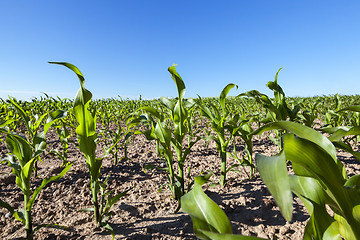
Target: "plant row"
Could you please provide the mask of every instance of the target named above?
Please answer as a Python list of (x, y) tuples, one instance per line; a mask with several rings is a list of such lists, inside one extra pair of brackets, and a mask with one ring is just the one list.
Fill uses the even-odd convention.
[[(240, 93), (235, 96), (228, 96), (231, 91), (239, 87), (233, 83), (228, 83), (216, 98), (185, 98), (185, 83), (177, 72), (175, 66), (171, 66), (168, 70), (177, 87), (177, 98), (169, 99), (164, 97), (154, 100), (132, 100), (114, 99), (92, 100), (92, 93), (86, 89), (84, 76), (76, 66), (63, 62), (51, 62), (66, 67), (73, 71), (79, 79), (80, 87), (74, 100), (55, 98), (45, 95), (39, 99), (35, 98), (30, 101), (21, 101), (10, 97), (6, 100), (1, 99), (0, 112), (0, 131), (9, 153), (3, 158), (2, 163), (8, 163), (16, 177), (16, 184), (21, 190), (24, 196), (24, 209), (15, 209), (0, 198), (0, 206), (8, 209), (14, 218), (22, 222), (26, 228), (26, 239), (33, 239), (35, 231), (43, 227), (65, 227), (46, 224), (33, 227), (31, 212), (40, 191), (49, 183), (61, 179), (71, 167), (73, 163), (68, 160), (67, 152), (72, 141), (83, 154), (90, 176), (90, 185), (93, 207), (81, 210), (93, 212), (96, 226), (105, 228), (115, 237), (112, 227), (108, 223), (112, 206), (124, 195), (128, 193), (131, 188), (113, 196), (106, 186), (109, 175), (101, 182), (100, 174), (103, 158), (111, 158), (114, 164), (127, 159), (127, 146), (135, 135), (140, 134), (144, 135), (148, 141), (154, 142), (158, 156), (165, 161), (165, 166), (146, 165), (145, 169), (158, 169), (165, 173), (168, 181), (161, 187), (167, 186), (178, 203), (176, 212), (182, 210), (190, 215), (193, 221), (195, 235), (202, 239), (254, 239), (254, 237), (233, 235), (230, 222), (220, 208), (202, 192), (202, 185), (209, 182), (213, 172), (205, 172), (193, 179), (189, 178), (191, 170), (184, 167), (193, 148), (201, 139), (215, 142), (220, 158), (218, 182), (212, 182), (223, 187), (228, 183), (227, 173), (242, 168), (251, 180), (257, 170), (272, 194), (285, 219), (290, 221), (292, 217), (292, 193), (296, 194), (303, 202), (311, 216), (305, 230), (304, 239), (360, 239), (360, 234), (356, 231), (360, 224), (360, 211), (359, 174), (348, 178), (344, 166), (336, 157), (337, 148), (346, 151), (360, 159), (360, 154), (354, 150), (360, 133), (360, 115), (359, 96), (342, 96), (338, 95), (307, 98), (288, 98), (277, 81), (280, 70), (275, 74), (275, 80), (267, 83), (267, 87), (273, 92), (274, 96), (270, 97), (256, 90)], [(62, 170), (58, 175), (44, 178), (41, 185), (36, 188), (31, 186), (32, 176), (37, 177), (37, 162), (46, 154), (51, 154), (63, 160)], [(279, 154), (271, 157), (253, 154), (253, 137), (264, 132), (270, 132), (269, 137), (279, 148)], [(57, 133), (62, 149), (46, 150), (46, 135), (49, 130)], [(96, 155), (96, 148), (100, 141), (104, 143), (105, 156), (100, 157)], [(244, 153), (238, 153), (236, 149), (239, 144), (244, 144)], [(230, 166), (227, 161), (229, 157), (236, 159), (238, 163)], [(291, 166), (295, 174), (288, 174), (287, 166)], [(334, 213), (330, 215), (325, 208), (330, 207)]]

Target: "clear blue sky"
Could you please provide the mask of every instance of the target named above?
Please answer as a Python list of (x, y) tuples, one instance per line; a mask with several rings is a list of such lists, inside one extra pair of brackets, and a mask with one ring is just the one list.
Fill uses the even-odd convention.
[(94, 98), (115, 98), (119, 95), (124, 98), (156, 98), (161, 96), (175, 97), (177, 93), (175, 85), (166, 69), (174, 63), (178, 64), (177, 70), (184, 80), (187, 88), (186, 97), (194, 97), (198, 94), (203, 97), (218, 96), (225, 85), (231, 82), (239, 86), (238, 91), (232, 90), (231, 95), (255, 89), (268, 94), (272, 94), (265, 86), (268, 81), (273, 80), (277, 70), (282, 67), (278, 80), (288, 96), (307, 96), (336, 94), (360, 94), (360, 2), (348, 0), (339, 1), (285, 0), (222, 1), (218, 0), (165, 1), (161, 0), (112, 0), (104, 1), (74, 0), (52, 1), (36, 0), (32, 1), (0, 0), (0, 97), (5, 98), (9, 95), (22, 99), (41, 96), (41, 91), (56, 96), (73, 98), (80, 85), (74, 73), (62, 66), (48, 64), (47, 61), (65, 61), (76, 65), (85, 76), (86, 86), (93, 94)]

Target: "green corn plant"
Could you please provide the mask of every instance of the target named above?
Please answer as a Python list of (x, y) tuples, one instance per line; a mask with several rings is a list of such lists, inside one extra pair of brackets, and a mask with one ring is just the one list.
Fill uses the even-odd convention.
[(341, 109), (337, 108), (336, 115), (343, 116), (344, 111), (348, 111), (353, 114), (349, 114), (348, 116), (354, 116), (355, 120), (349, 121), (349, 123), (354, 123), (354, 126), (337, 126), (335, 127), (329, 126), (318, 129), (323, 132), (330, 134), (329, 139), (334, 145), (336, 147), (350, 153), (354, 156), (360, 161), (360, 153), (354, 150), (352, 146), (357, 140), (360, 134), (360, 126), (356, 124), (356, 116), (357, 116), (360, 111), (360, 105), (354, 105)]
[(342, 125), (343, 120), (341, 116), (335, 111), (331, 109), (324, 115), (324, 123), (325, 123), (324, 127), (337, 127)]
[(61, 119), (55, 123), (53, 127), (54, 127), (59, 138), (62, 147), (62, 151), (55, 149), (50, 152), (51, 153), (55, 155), (63, 161), (62, 166), (64, 166), (70, 163), (68, 160), (68, 153), (69, 143), (74, 141), (70, 139), (72, 132), (71, 134), (71, 130), (68, 128), (72, 129), (73, 125), (68, 122), (67, 120)]
[[(347, 122), (348, 122), (350, 126), (354, 127), (356, 126), (360, 126), (360, 112), (358, 111), (349, 111), (348, 114), (347, 118)], [(360, 136), (358, 135), (353, 137), (352, 136), (353, 143), (356, 144), (359, 142), (360, 138)], [(344, 110), (339, 110), (342, 111)]]
[[(33, 190), (31, 187), (31, 178), (34, 171), (34, 165), (38, 159), (39, 155), (45, 151), (46, 143), (45, 138), (41, 138), (41, 142), (38, 142), (35, 148), (26, 138), (16, 134), (11, 133), (3, 128), (0, 128), (0, 132), (5, 133), (6, 135), (6, 145), (10, 152), (6, 159), (13, 170), (13, 173), (16, 177), (16, 185), (20, 188), (24, 195), (24, 209), (15, 209), (5, 202), (0, 199), (0, 206), (9, 210), (14, 217), (25, 225), (26, 229), (26, 239), (33, 239), (33, 233), (42, 227), (59, 227), (61, 226), (50, 224), (45, 224), (37, 226), (34, 230), (33, 225), (31, 211), (37, 197), (41, 190), (49, 183), (53, 181), (56, 181), (63, 177), (66, 172), (71, 168), (71, 164), (67, 166), (56, 176), (48, 177), (43, 180), (41, 185)], [(48, 128), (53, 122), (49, 122), (44, 128)]]
[(330, 109), (325, 113), (324, 117), (324, 121), (325, 125), (322, 127), (337, 127), (342, 126), (343, 122), (345, 121), (346, 117), (341, 114), (341, 112), (339, 112), (342, 107), (342, 102), (339, 95), (337, 94), (335, 94), (333, 98), (333, 100), (335, 103), (333, 104), (332, 109)]
[[(73, 110), (78, 124), (76, 128), (76, 133), (78, 136), (80, 150), (83, 154), (86, 160), (86, 164), (90, 174), (90, 185), (92, 194), (93, 208), (83, 209), (83, 211), (94, 211), (94, 219), (96, 226), (100, 227), (100, 226), (111, 232), (114, 240), (115, 236), (114, 232), (112, 228), (107, 222), (107, 220), (111, 213), (110, 209), (119, 199), (131, 189), (129, 189), (112, 197), (110, 195), (111, 192), (105, 193), (104, 191), (108, 178), (103, 182), (99, 181), (103, 158), (97, 158), (95, 153), (97, 136), (96, 129), (96, 110), (90, 112), (89, 105), (93, 94), (85, 88), (85, 79), (79, 69), (75, 66), (69, 63), (63, 62), (50, 62), (48, 63), (62, 65), (73, 71), (77, 76), (80, 82), (80, 87), (75, 97)], [(106, 203), (104, 203), (105, 197), (107, 197)]]
[[(255, 166), (253, 163), (253, 153), (252, 134), (254, 131), (252, 125), (253, 121), (256, 121), (256, 117), (249, 117), (245, 116), (245, 112), (240, 115), (239, 113), (239, 119), (236, 118), (234, 124), (237, 124), (237, 127), (233, 128), (232, 133), (233, 137), (239, 137), (244, 141), (245, 145), (245, 156), (240, 159), (238, 156), (236, 149), (236, 138), (233, 139), (233, 153), (229, 153), (232, 157), (238, 161), (240, 165), (244, 168), (244, 171), (249, 178), (250, 179), (254, 178)], [(246, 165), (250, 167), (250, 173), (249, 175), (245, 169)]]
[[(122, 159), (127, 159), (127, 147), (128, 139), (131, 137), (132, 133), (121, 126), (121, 124), (116, 115), (112, 114), (113, 110), (110, 109), (108, 105), (102, 105), (102, 108), (98, 112), (101, 117), (102, 121), (103, 128), (99, 131), (102, 137), (102, 141), (104, 142), (105, 146), (105, 151), (112, 155), (114, 161), (114, 165), (117, 165), (119, 161), (119, 157), (118, 154), (121, 147), (124, 147), (124, 151), (125, 155)], [(111, 123), (114, 123), (117, 128), (116, 130), (112, 130)], [(121, 139), (124, 141), (120, 144)], [(122, 112), (124, 109), (119, 110)]]
[[(277, 72), (275, 76), (275, 81), (269, 81), (266, 86), (273, 91), (274, 95), (274, 100), (270, 99), (267, 95), (261, 93), (256, 90), (252, 90), (241, 94), (236, 97), (244, 97), (244, 96), (253, 98), (266, 109), (266, 118), (261, 122), (265, 123), (279, 121), (287, 120), (294, 121), (299, 121), (298, 113), (300, 110), (300, 104), (302, 99), (297, 100), (291, 110), (286, 101), (286, 97), (284, 92), (280, 85), (277, 82), (277, 78), (279, 73), (282, 68), (280, 68)], [(283, 144), (282, 143), (282, 136), (284, 133), (284, 131), (274, 129), (274, 132), (276, 136), (275, 138), (270, 136), (270, 139), (281, 149)]]
[[(40, 116), (36, 114), (33, 115), (31, 112), (26, 110), (25, 106), (23, 107), (14, 99), (10, 97), (9, 100), (12, 105), (15, 109), (19, 116), (20, 121), (22, 121), (26, 128), (26, 132), (27, 138), (30, 143), (32, 148), (35, 152), (39, 151), (43, 152), (43, 151), (46, 146), (46, 142), (45, 138), (46, 134), (50, 127), (57, 119), (63, 119), (66, 115), (66, 111), (61, 110), (57, 110), (52, 112), (46, 112)], [(46, 123), (42, 131), (40, 130), (41, 124), (44, 120), (48, 116)], [(37, 177), (37, 161), (35, 161), (34, 168), (34, 173)], [(40, 154), (36, 157), (40, 159)]]
[[(5, 133), (10, 131), (10, 129), (8, 125), (10, 125), (16, 120), (11, 117), (9, 118), (8, 114), (4, 111), (5, 112), (1, 112), (4, 114), (0, 114), (0, 129), (2, 129), (2, 132), (0, 132), (1, 133)], [(2, 140), (1, 138), (0, 142), (0, 144)]]
[(319, 130), (324, 133), (330, 134), (331, 135), (327, 138), (334, 144), (334, 146), (350, 153), (354, 156), (360, 161), (360, 153), (354, 150), (353, 149), (352, 144), (353, 146), (353, 141), (357, 139), (357, 138), (360, 134), (360, 126), (339, 126), (337, 127), (328, 127), (320, 128)]
[[(112, 197), (109, 195), (113, 193), (113, 191), (106, 191), (106, 187), (110, 176), (110, 173), (105, 179), (104, 181), (98, 181), (98, 187), (99, 185), (98, 194), (99, 196), (98, 209), (100, 221), (98, 226), (104, 227), (107, 230), (111, 232), (113, 239), (115, 238), (115, 234), (112, 227), (107, 223), (107, 221), (112, 213), (111, 209), (116, 202), (120, 200), (121, 196), (122, 197), (129, 192), (132, 188), (130, 188)], [(95, 204), (93, 208), (88, 208), (79, 210), (79, 211), (88, 212), (95, 212)]]
[[(167, 69), (168, 70), (177, 87), (178, 93), (178, 97), (175, 102), (164, 97), (159, 99), (160, 103), (166, 108), (159, 109), (149, 106), (140, 107), (139, 111), (144, 111), (145, 113), (139, 116), (135, 113), (128, 121), (131, 126), (140, 122), (149, 123), (150, 129), (143, 131), (136, 131), (135, 134), (144, 134), (148, 140), (155, 140), (159, 157), (164, 156), (166, 163), (166, 168), (159, 168), (168, 172), (168, 182), (167, 184), (176, 200), (177, 200), (179, 204), (175, 212), (177, 212), (180, 208), (180, 199), (190, 188), (193, 183), (188, 183), (187, 189), (185, 186), (185, 182), (184, 165), (188, 155), (191, 153), (191, 149), (201, 138), (196, 136), (199, 131), (198, 127), (193, 129), (194, 123), (193, 115), (192, 113), (196, 103), (190, 99), (184, 99), (185, 89), (185, 85), (181, 77), (176, 71), (175, 64)], [(177, 172), (175, 171), (174, 164), (174, 158), (173, 149), (175, 150), (177, 163)], [(155, 166), (151, 165), (147, 165), (146, 168), (154, 168)], [(170, 117), (166, 117), (162, 114), (166, 114)], [(187, 139), (187, 145), (183, 144)]]
[[(211, 102), (208, 102), (209, 108), (204, 104), (200, 96), (197, 103), (201, 111), (201, 115), (211, 121), (211, 126), (216, 135), (210, 135), (206, 137), (206, 139), (215, 141), (218, 150), (220, 155), (221, 161), (221, 172), (220, 185), (223, 187), (226, 183), (226, 173), (234, 167), (227, 168), (227, 159), (228, 147), (233, 138), (233, 131), (237, 126), (238, 114), (231, 116), (229, 111), (225, 104), (226, 102), (226, 98), (230, 90), (236, 86), (237, 89), (237, 85), (230, 83), (221, 92), (219, 100), (221, 109), (219, 108)], [(240, 127), (236, 130), (240, 131)]]
[(349, 112), (348, 116), (347, 117), (347, 123), (348, 121), (350, 125), (353, 126), (360, 126), (360, 112)]
[[(113, 131), (109, 129), (106, 130), (108, 133), (107, 137), (104, 130), (102, 133), (104, 137), (104, 141), (106, 141), (107, 146), (105, 147), (105, 151), (112, 155), (112, 156), (114, 160), (114, 165), (117, 165), (120, 159), (119, 158), (118, 154), (121, 147), (124, 147), (124, 157), (120, 158), (122, 159), (128, 159), (127, 154), (127, 147), (128, 141), (132, 134), (130, 131), (124, 131), (120, 125), (118, 125), (117, 131)], [(122, 144), (120, 141), (123, 140)]]
[[(358, 182), (360, 175), (356, 175), (348, 179), (344, 165), (336, 158), (336, 149), (329, 139), (318, 132), (312, 129), (297, 123), (289, 122), (275, 122), (268, 124), (257, 130), (258, 133), (275, 129), (280, 129), (291, 133), (284, 135), (284, 147), (282, 152), (278, 155), (270, 157), (261, 155), (256, 155), (257, 168), (264, 182), (273, 196), (286, 220), (290, 221), (292, 217), (292, 196), (291, 192), (293, 192), (302, 200), (310, 215), (310, 219), (305, 227), (304, 239), (360, 239), (360, 192)], [(287, 161), (291, 162), (293, 170), (295, 174), (289, 175), (287, 171)], [(334, 214), (330, 215), (327, 210), (326, 206), (330, 207)]]
[(243, 93), (237, 96), (240, 97), (245, 96), (253, 98), (267, 110), (266, 122), (267, 121), (269, 122), (274, 121), (287, 120), (294, 121), (298, 119), (297, 113), (300, 111), (299, 106), (301, 99), (295, 103), (293, 109), (290, 109), (286, 101), (286, 97), (284, 92), (280, 85), (277, 82), (278, 75), (282, 68), (280, 68), (277, 72), (275, 76), (275, 81), (269, 81), (266, 86), (274, 92), (274, 102), (268, 96), (257, 91), (253, 90)]
[(108, 129), (111, 127), (111, 123), (115, 120), (114, 110), (112, 108), (111, 102), (105, 100), (100, 103), (96, 104), (101, 106), (97, 106), (97, 113), (100, 119), (101, 124), (103, 125), (104, 129)]
[(311, 104), (310, 109), (305, 109), (305, 107), (303, 101), (301, 104), (301, 109), (304, 109), (299, 115), (299, 118), (302, 120), (303, 124), (309, 127), (314, 127), (316, 123), (314, 121), (317, 119), (318, 115), (318, 109), (317, 111), (318, 105), (322, 102), (320, 101), (322, 100), (318, 99), (313, 103)]

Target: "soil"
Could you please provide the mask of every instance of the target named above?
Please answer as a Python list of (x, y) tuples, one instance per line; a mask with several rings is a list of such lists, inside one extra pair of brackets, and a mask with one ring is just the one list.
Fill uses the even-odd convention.
[[(109, 157), (104, 159), (101, 174), (101, 180), (111, 173), (108, 184), (108, 189), (113, 190), (113, 194), (119, 193), (128, 189), (133, 188), (113, 206), (113, 214), (109, 219), (109, 223), (113, 228), (117, 239), (197, 239), (193, 232), (191, 218), (185, 213), (181, 212), (174, 214), (177, 204), (166, 187), (162, 191), (158, 191), (162, 184), (167, 182), (166, 172), (154, 169), (143, 172), (144, 164), (153, 164), (160, 165), (164, 163), (156, 153), (154, 143), (148, 141), (141, 135), (137, 135), (128, 148), (128, 160), (121, 160), (117, 165), (113, 165), (113, 159)], [(299, 199), (294, 196), (293, 221), (288, 222), (284, 219), (270, 194), (257, 173), (253, 179), (249, 179), (246, 173), (240, 168), (241, 172), (229, 172), (228, 177), (231, 181), (223, 188), (218, 186), (212, 187), (204, 187), (204, 192), (223, 209), (232, 223), (234, 233), (250, 236), (256, 236), (268, 239), (301, 239), (309, 216), (305, 208)], [(68, 229), (42, 228), (35, 233), (34, 239), (112, 239), (111, 234), (102, 228), (96, 228), (93, 222), (93, 212), (79, 212), (80, 209), (92, 207), (89, 175), (83, 155), (72, 142), (69, 151), (69, 161), (75, 161), (69, 172), (59, 181), (51, 183), (41, 191), (34, 205), (32, 213), (34, 225), (47, 224), (60, 224)], [(191, 177), (199, 175), (204, 171), (211, 170), (217, 174), (210, 179), (214, 182), (219, 182), (220, 159), (214, 143), (207, 144), (202, 140), (195, 145), (186, 165), (191, 167)], [(14, 208), (23, 208), (23, 194), (15, 183), (15, 177), (11, 173), (11, 168), (4, 164), (0, 168), (0, 190), (0, 199), (8, 203)], [(15, 220), (6, 209), (0, 207), (0, 239), (21, 239), (25, 237), (25, 228), (21, 222)], [(39, 186), (44, 177), (52, 176), (60, 172), (62, 161), (58, 158), (48, 154), (38, 162), (38, 177), (31, 180), (34, 187)], [(279, 151), (265, 135), (254, 137), (254, 153), (259, 153), (267, 155), (274, 155)], [(356, 160), (347, 153), (339, 152), (339, 157), (346, 165), (349, 175), (359, 174), (359, 168)], [(62, 149), (55, 133), (48, 133), (48, 149)], [(1, 155), (5, 154), (7, 151), (3, 143), (0, 147)], [(228, 158), (228, 166), (236, 163), (234, 159)], [(239, 154), (243, 154), (243, 145), (239, 143)], [(102, 157), (103, 153), (100, 145), (97, 153)]]

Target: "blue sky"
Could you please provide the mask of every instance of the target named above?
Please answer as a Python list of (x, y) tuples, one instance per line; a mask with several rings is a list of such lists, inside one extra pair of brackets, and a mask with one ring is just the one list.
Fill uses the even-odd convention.
[(266, 87), (267, 82), (273, 80), (278, 68), (283, 67), (277, 80), (288, 96), (306, 96), (339, 94), (360, 94), (360, 1), (310, 1), (270, 0), (236, 1), (194, 0), (190, 1), (132, 0), (87, 1), (83, 0), (45, 1), (41, 0), (27, 1), (0, 1), (0, 97), (5, 98), (9, 95), (22, 99), (41, 96), (41, 91), (59, 97), (74, 98), (79, 85), (76, 75), (64, 67), (48, 64), (47, 61), (65, 61), (76, 65), (85, 76), (86, 86), (93, 94), (93, 98), (139, 98), (175, 97), (177, 93), (175, 85), (166, 69), (174, 63), (178, 64), (177, 70), (186, 83), (186, 97), (194, 97), (198, 94), (203, 97), (218, 96), (224, 86), (231, 82), (239, 86), (238, 91), (232, 90), (229, 95), (235, 95), (249, 90), (256, 89), (267, 94), (272, 94)]

